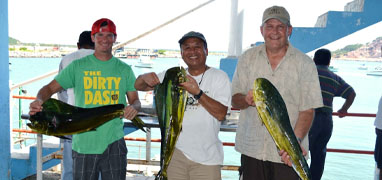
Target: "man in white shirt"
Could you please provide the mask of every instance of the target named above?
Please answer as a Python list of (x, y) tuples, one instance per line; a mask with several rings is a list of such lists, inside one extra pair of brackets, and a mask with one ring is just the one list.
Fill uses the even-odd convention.
[[(78, 50), (63, 57), (60, 63), (59, 67), (59, 71), (61, 71), (73, 61), (89, 55), (94, 53), (94, 43), (91, 39), (91, 31), (83, 31), (80, 35), (77, 44)], [(63, 169), (61, 175), (61, 179), (64, 180), (71, 180), (73, 179), (72, 168), (73, 163), (72, 160), (72, 147), (71, 136), (67, 137), (71, 139), (65, 140), (67, 139), (62, 139), (63, 149)], [(73, 88), (71, 88), (67, 90), (63, 90), (58, 93), (58, 99), (69, 104), (74, 105), (75, 102), (74, 97), (74, 93)]]
[[(188, 81), (180, 84), (189, 94), (183, 120), (181, 133), (176, 143), (176, 147), (167, 171), (168, 179), (211, 180), (221, 179), (221, 166), (223, 163), (223, 147), (218, 135), (220, 128), (221, 121), (225, 119), (226, 114), (231, 101), (231, 90), (229, 78), (226, 73), (218, 69), (207, 66), (206, 62), (208, 54), (207, 41), (202, 33), (191, 31), (183, 36), (179, 41), (182, 58), (188, 67), (187, 72)], [(153, 90), (154, 86), (160, 83), (164, 77), (164, 73), (157, 74), (155, 73), (146, 73), (137, 78), (135, 84), (135, 89), (144, 91)]]

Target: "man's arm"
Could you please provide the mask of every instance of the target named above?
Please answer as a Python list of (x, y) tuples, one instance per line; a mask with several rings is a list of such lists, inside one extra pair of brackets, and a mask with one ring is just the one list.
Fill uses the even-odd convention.
[(314, 109), (307, 109), (309, 110), (301, 111), (299, 112), (299, 116), (294, 129), (294, 132), (297, 138), (300, 138), (302, 141), (308, 133), (312, 124), (314, 116)]
[(202, 94), (202, 95), (199, 100), (198, 100), (201, 105), (213, 116), (220, 121), (224, 120), (227, 113), (228, 107), (215, 100), (211, 98), (207, 95), (206, 94)]
[(141, 108), (141, 104), (139, 99), (137, 91), (130, 91), (126, 93), (128, 100), (129, 104), (130, 105), (126, 106), (124, 114), (124, 118), (132, 120), (130, 119), (132, 119), (137, 115)]
[(148, 73), (137, 76), (139, 77), (136, 80), (134, 85), (135, 89), (142, 91), (146, 91), (153, 90), (155, 86), (156, 85), (160, 83), (160, 81), (157, 75), (153, 72), (149, 73)]
[(241, 94), (242, 93), (237, 93), (232, 96), (232, 107), (234, 108), (241, 109), (245, 109), (249, 107), (250, 106), (255, 106), (255, 103), (253, 99), (253, 91), (251, 88), (247, 93), (247, 95)]
[[(301, 143), (300, 141), (302, 141), (308, 133), (310, 129), (311, 125), (313, 121), (314, 115), (314, 109), (307, 109), (309, 110), (301, 111), (299, 112), (299, 116), (295, 126), (294, 131), (296, 138), (298, 138), (299, 143)], [(282, 150), (279, 153), (283, 162), (287, 165), (291, 167), (292, 165), (292, 163), (289, 156), (286, 151)], [(302, 150), (304, 157), (307, 153), (307, 151), (301, 145), (300, 146)]]
[(47, 100), (55, 93), (56, 93), (61, 90), (62, 90), (62, 88), (59, 83), (55, 80), (52, 80), (51, 82), (40, 89), (37, 95), (36, 100), (30, 103), (30, 109), (29, 113), (30, 115), (34, 115), (37, 111), (38, 112), (42, 110), (42, 104)]
[(350, 94), (346, 99), (342, 107), (340, 107), (342, 108), (338, 110), (339, 115), (340, 113), (339, 117), (341, 118), (345, 116), (340, 114), (346, 114), (348, 110), (354, 101), (356, 94), (355, 92), (354, 92)]

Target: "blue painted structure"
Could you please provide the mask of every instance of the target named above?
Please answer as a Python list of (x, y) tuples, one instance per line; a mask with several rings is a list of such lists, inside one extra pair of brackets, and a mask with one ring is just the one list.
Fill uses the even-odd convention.
[(0, 153), (0, 179), (10, 179), (10, 168), (11, 164), (10, 145), (10, 107), (9, 102), (10, 98), (9, 87), (9, 55), (8, 46), (9, 42), (8, 37), (8, 0), (0, 0), (0, 61), (0, 120), (1, 124), (0, 129), (0, 144), (1, 148)]
[(382, 5), (382, 0), (364, 0), (363, 8), (363, 12), (348, 12), (330, 11), (323, 15), (322, 16), (324, 19), (326, 15), (326, 24), (321, 25), (324, 27), (298, 27), (294, 28), (290, 40), (291, 44), (295, 47), (306, 53), (323, 46), (334, 41), (344, 37), (364, 28), (382, 21), (382, 15), (381, 11)]
[[(318, 27), (294, 27), (290, 40), (291, 44), (305, 53), (309, 52), (341, 38), (353, 33), (364, 28), (382, 21), (382, 13), (379, 11), (382, 7), (382, 0), (364, 0), (363, 8), (363, 12), (356, 12), (346, 11), (342, 12), (336, 11), (330, 11), (320, 17), (327, 20)], [(228, 74), (231, 80), (233, 76), (237, 62), (237, 58), (231, 58), (229, 57), (221, 59), (220, 64), (220, 68)]]
[[(29, 158), (27, 159), (20, 159), (12, 158), (11, 165), (11, 179), (23, 179), (29, 176), (36, 174), (36, 170), (37, 156), (36, 157), (37, 150), (36, 146), (32, 146), (34, 147), (30, 147)], [(43, 163), (43, 169), (45, 170), (56, 165), (60, 163), (60, 159), (53, 159)], [(59, 150), (59, 148), (44, 148), (43, 151), (42, 155), (43, 157), (51, 153), (55, 152)]]

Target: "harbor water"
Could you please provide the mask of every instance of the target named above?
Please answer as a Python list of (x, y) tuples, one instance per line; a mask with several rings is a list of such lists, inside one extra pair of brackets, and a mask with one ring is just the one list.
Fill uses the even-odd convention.
[[(358, 69), (363, 63), (370, 69), (377, 66), (382, 66), (382, 62), (357, 61), (341, 60), (334, 60), (333, 63), (338, 70), (337, 74), (341, 76), (346, 82), (353, 86), (357, 94), (354, 103), (348, 112), (353, 113), (376, 113), (379, 99), (382, 94), (382, 76), (370, 76), (366, 75), (367, 71)], [(334, 127), (332, 137), (328, 144), (328, 148), (343, 149), (351, 149), (373, 151), (375, 142), (374, 118), (352, 117), (339, 118), (334, 115)], [(372, 180), (374, 176), (374, 172), (375, 164), (373, 155), (334, 153), (328, 153), (327, 156), (323, 180), (340, 180), (359, 179)], [(57, 69), (61, 58), (10, 58), (10, 80), (12, 84), (16, 84)], [(175, 58), (156, 58), (152, 68), (141, 68), (135, 67), (139, 60), (137, 59), (123, 59), (127, 64), (131, 65), (136, 76), (143, 73), (152, 72), (161, 72), (171, 67), (181, 65), (183, 60)], [(138, 142), (126, 141), (129, 147), (128, 158), (135, 159), (145, 159), (145, 153), (144, 142)], [(235, 151), (234, 147), (226, 146), (224, 148), (225, 158), (224, 165), (240, 165), (240, 154)], [(54, 76), (53, 76), (22, 87), (26, 96), (36, 96), (38, 90), (44, 85), (50, 82)], [(13, 128), (18, 128), (19, 124), (18, 111), (19, 113), (19, 100), (13, 99), (11, 105), (11, 111), (13, 119)], [(219, 135), (222, 142), (235, 142), (235, 132), (221, 132)], [(238, 180), (238, 172), (234, 171), (222, 171), (222, 178), (225, 180)], [(207, 65), (218, 68), (222, 57), (216, 56), (208, 56)], [(152, 143), (151, 157), (159, 159), (160, 143)], [(30, 100), (21, 100), (21, 113), (28, 113), (28, 109)], [(334, 111), (338, 110), (342, 105), (344, 101), (342, 98), (335, 98), (334, 103)], [(127, 136), (132, 137), (146, 137), (143, 132), (137, 131)], [(160, 138), (160, 134), (159, 129), (152, 129), (152, 138)], [(20, 90), (13, 90), (10, 95), (18, 95)], [(139, 93), (141, 99), (145, 94)]]

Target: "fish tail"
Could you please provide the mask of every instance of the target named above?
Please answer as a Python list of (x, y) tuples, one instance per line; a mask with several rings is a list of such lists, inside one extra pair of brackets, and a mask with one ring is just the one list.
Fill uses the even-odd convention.
[(140, 118), (136, 116), (137, 117), (135, 117), (131, 120), (134, 126), (135, 126), (141, 130), (146, 133), (146, 132), (143, 127), (144, 127), (145, 124), (144, 123), (141, 118)]
[(157, 175), (156, 174), (155, 180), (167, 180), (168, 179), (166, 174), (162, 172), (164, 171), (160, 170)]

